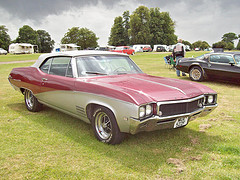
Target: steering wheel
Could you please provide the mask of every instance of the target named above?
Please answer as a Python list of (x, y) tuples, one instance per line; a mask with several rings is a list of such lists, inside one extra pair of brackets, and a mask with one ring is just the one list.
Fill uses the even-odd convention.
[(123, 71), (127, 71), (128, 70), (124, 67), (119, 67), (115, 69), (114, 72), (117, 72), (122, 69)]

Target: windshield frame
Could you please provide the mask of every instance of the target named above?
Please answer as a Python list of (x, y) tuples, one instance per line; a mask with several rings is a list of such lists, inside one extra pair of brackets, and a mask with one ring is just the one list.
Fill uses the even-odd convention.
[[(235, 53), (234, 58), (236, 65), (240, 65), (240, 54), (236, 54)], [(236, 58), (237, 55), (239, 58)]]

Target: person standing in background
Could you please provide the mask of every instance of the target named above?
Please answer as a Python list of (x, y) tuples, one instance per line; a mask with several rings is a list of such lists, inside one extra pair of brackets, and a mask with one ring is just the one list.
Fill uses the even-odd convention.
[[(176, 66), (178, 63), (179, 58), (181, 58), (185, 56), (185, 47), (183, 43), (182, 45), (182, 39), (178, 39), (178, 43), (176, 45), (173, 50), (173, 57), (176, 61)], [(179, 77), (180, 75), (180, 70), (178, 70), (176, 69), (177, 76)], [(184, 72), (182, 72), (182, 76), (186, 76)]]

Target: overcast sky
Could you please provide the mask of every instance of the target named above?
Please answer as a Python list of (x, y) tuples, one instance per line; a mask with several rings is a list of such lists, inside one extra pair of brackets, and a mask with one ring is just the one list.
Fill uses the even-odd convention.
[(60, 43), (61, 39), (68, 30), (73, 27), (87, 28), (93, 31), (99, 39), (98, 42), (100, 46), (107, 45), (108, 39), (115, 17), (122, 16), (123, 12), (129, 10), (131, 14), (135, 9), (141, 5), (151, 8), (159, 7), (161, 12), (169, 12), (172, 19), (176, 22), (175, 33), (178, 37), (188, 41), (192, 43), (198, 40), (204, 40), (211, 44), (220, 41), (223, 34), (230, 32), (240, 34), (240, 22), (239, 18), (240, 0), (184, 0), (111, 0), (31, 0), (0, 0), (0, 25), (4, 25), (9, 29), (8, 33), (13, 41), (18, 35), (18, 30), (24, 25), (29, 25), (35, 30), (46, 30), (51, 36), (56, 43)]

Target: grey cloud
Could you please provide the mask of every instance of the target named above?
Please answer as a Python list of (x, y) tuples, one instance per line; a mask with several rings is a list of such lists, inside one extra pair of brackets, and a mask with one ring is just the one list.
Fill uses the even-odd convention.
[(7, 11), (12, 17), (16, 17), (25, 19), (29, 19), (34, 21), (36, 20), (40, 20), (45, 17), (49, 15), (57, 15), (74, 8), (78, 8), (80, 9), (83, 7), (87, 6), (96, 5), (100, 2), (107, 6), (106, 7), (110, 8), (114, 5), (116, 1), (106, 0), (87, 0), (89, 1), (83, 0), (49, 0), (9, 0), (11, 1), (5, 0), (0, 0), (0, 7)]
[[(116, 5), (118, 5), (121, 0), (117, 1), (113, 0), (58, 0), (12, 0), (0, 0), (0, 7), (6, 10), (13, 17), (23, 18), (25, 19), (36, 20), (38, 21), (45, 17), (49, 15), (56, 15), (60, 14), (65, 11), (75, 8), (79, 9), (81, 12), (81, 8), (87, 6), (96, 5), (101, 2), (107, 8), (111, 8)], [(121, 2), (126, 3), (132, 3), (136, 4), (137, 9), (137, 5), (141, 4), (150, 8), (152, 7), (156, 7), (167, 9), (171, 12), (171, 8), (182, 7), (183, 4), (187, 9), (183, 9), (183, 13), (187, 10), (189, 14), (193, 11), (200, 11), (205, 8), (207, 8), (208, 0), (176, 0), (148, 0), (150, 1), (142, 0), (130, 0)], [(228, 0), (214, 0), (210, 2), (213, 2), (220, 5), (222, 13), (226, 11), (232, 12), (230, 11), (235, 7), (240, 7), (240, 0), (234, 0), (230, 1)]]

